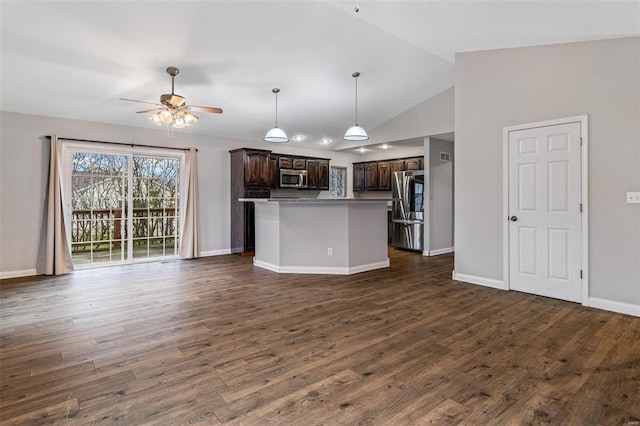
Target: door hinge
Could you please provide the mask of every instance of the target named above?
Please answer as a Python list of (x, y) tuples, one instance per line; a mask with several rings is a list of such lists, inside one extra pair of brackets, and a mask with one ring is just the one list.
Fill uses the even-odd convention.
[(580, 279), (583, 279), (583, 270), (580, 270)]
[(582, 214), (583, 210), (583, 206), (581, 202), (580, 204), (580, 211)]
[(580, 137), (580, 144), (581, 148), (583, 144), (583, 139), (584, 138)]

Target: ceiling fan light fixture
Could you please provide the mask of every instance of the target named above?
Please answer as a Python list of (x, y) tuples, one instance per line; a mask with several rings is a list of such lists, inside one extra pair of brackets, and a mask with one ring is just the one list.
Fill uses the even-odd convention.
[(368, 140), (369, 138), (366, 132), (363, 128), (359, 126), (358, 121), (358, 100), (357, 96), (358, 92), (357, 85), (357, 79), (361, 74), (358, 72), (354, 72), (351, 76), (355, 78), (355, 125), (349, 128), (344, 135), (343, 139), (350, 141), (359, 141)]
[(162, 122), (161, 122), (158, 114), (153, 114), (153, 115), (149, 117), (149, 120), (153, 122), (155, 124), (159, 126), (163, 125), (162, 124)]
[(130, 99), (120, 98), (121, 100), (155, 105), (161, 107), (136, 112), (138, 113), (147, 113), (157, 111), (158, 112), (148, 117), (150, 121), (157, 125), (167, 124), (174, 128), (181, 128), (195, 124), (200, 118), (191, 112), (191, 109), (207, 113), (221, 113), (224, 111), (219, 108), (199, 106), (190, 106), (186, 104), (186, 99), (179, 95), (175, 94), (175, 77), (179, 72), (178, 67), (168, 67), (166, 70), (171, 77), (171, 94), (162, 94), (160, 97), (160, 103), (155, 103)]
[(177, 117), (174, 122), (173, 125), (174, 128), (182, 128), (186, 126), (185, 120), (181, 117)]
[(187, 126), (189, 126), (194, 124), (197, 122), (198, 118), (196, 115), (189, 112), (187, 112), (184, 116), (184, 121)]
[(273, 128), (269, 130), (263, 139), (264, 141), (272, 143), (281, 143), (288, 142), (289, 140), (286, 134), (283, 130), (278, 127), (277, 122), (277, 102), (278, 94), (280, 90), (279, 88), (275, 88), (271, 91), (275, 94), (276, 99), (275, 104), (275, 123)]
[(165, 109), (166, 110), (159, 111), (157, 115), (160, 122), (166, 124), (170, 124), (173, 119), (171, 112), (169, 110)]

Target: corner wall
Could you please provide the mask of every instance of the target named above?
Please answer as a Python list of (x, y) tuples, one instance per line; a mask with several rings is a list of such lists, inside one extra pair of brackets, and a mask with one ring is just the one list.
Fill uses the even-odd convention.
[(502, 128), (508, 126), (586, 114), (589, 118), (588, 211), (589, 219), (589, 299), (585, 304), (640, 315), (640, 204), (626, 204), (625, 195), (626, 191), (640, 191), (640, 37), (464, 53), (456, 54), (455, 113), (456, 132), (455, 203), (455, 272), (488, 283), (503, 282), (502, 213)]

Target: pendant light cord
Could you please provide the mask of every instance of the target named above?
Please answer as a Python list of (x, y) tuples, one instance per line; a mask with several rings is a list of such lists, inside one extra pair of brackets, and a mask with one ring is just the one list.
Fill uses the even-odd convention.
[(357, 84), (358, 79), (356, 76), (355, 81), (355, 124), (358, 125), (358, 95), (357, 97), (358, 91), (358, 82)]
[(352, 75), (355, 79), (355, 124), (358, 125), (358, 78), (360, 74), (359, 72), (356, 72)]
[(278, 109), (278, 92), (275, 92), (276, 97), (275, 108), (275, 127), (277, 127), (277, 123)]

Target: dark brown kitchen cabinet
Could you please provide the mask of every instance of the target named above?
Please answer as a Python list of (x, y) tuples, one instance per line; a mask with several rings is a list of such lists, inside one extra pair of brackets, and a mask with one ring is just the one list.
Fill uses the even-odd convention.
[(231, 173), (231, 197), (230, 201), (231, 207), (231, 253), (246, 253), (255, 250), (254, 205), (250, 202), (240, 202), (239, 198), (270, 198), (270, 185), (272, 177), (270, 151), (243, 148), (230, 151)]
[(387, 190), (387, 191), (391, 189), (391, 185), (390, 162), (386, 161), (382, 161), (377, 163), (378, 169), (378, 190)]
[(423, 160), (420, 156), (415, 158), (410, 158), (405, 160), (405, 170), (422, 170), (423, 168)]
[[(329, 190), (329, 169), (330, 159), (311, 157), (303, 157), (301, 156), (295, 157), (289, 154), (277, 154), (271, 153), (272, 158), (277, 158), (277, 163), (278, 169), (275, 178), (279, 180), (279, 169), (307, 170), (307, 185), (306, 189), (312, 189)], [(278, 181), (276, 186), (279, 186)]]
[(250, 186), (269, 186), (270, 181), (269, 172), (269, 166), (270, 152), (261, 150), (244, 150), (244, 184)]
[(400, 171), (404, 171), (405, 169), (405, 164), (404, 160), (391, 160), (390, 162), (389, 160), (390, 168), (390, 172), (391, 176), (394, 172)]
[(378, 171), (377, 162), (371, 162), (369, 163), (365, 163), (364, 179), (365, 181), (365, 190), (374, 191), (378, 189)]
[(365, 165), (362, 163), (353, 163), (353, 191), (365, 191)]
[(369, 162), (353, 163), (353, 179), (354, 191), (390, 191), (392, 188), (392, 176), (394, 172), (409, 170), (423, 170), (423, 157), (412, 157), (406, 158), (391, 159)]
[(323, 190), (330, 190), (330, 171), (329, 160), (318, 160), (318, 171), (319, 175), (318, 182), (318, 189)]
[(307, 169), (307, 160), (303, 158), (293, 158), (293, 167), (291, 168), (298, 170), (303, 170)]
[(293, 162), (292, 157), (280, 156), (279, 155), (278, 163), (278, 167), (282, 169), (289, 169), (293, 168)]
[(269, 185), (271, 189), (276, 189), (279, 183), (278, 174), (278, 156), (271, 154), (269, 164)]
[(318, 189), (319, 177), (319, 167), (318, 160), (310, 159), (306, 161), (307, 173), (307, 189)]

